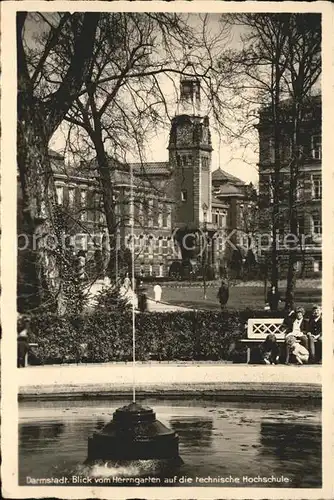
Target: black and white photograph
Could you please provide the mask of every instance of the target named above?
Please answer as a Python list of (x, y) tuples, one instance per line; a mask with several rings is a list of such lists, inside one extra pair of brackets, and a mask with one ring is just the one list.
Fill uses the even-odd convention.
[[(3, 438), (3, 486), (8, 498), (139, 498), (184, 498), (227, 498), (292, 498), (331, 498), (324, 431), (326, 400), (324, 365), (332, 366), (331, 322), (332, 264), (327, 262), (322, 227), (331, 233), (330, 212), (323, 202), (323, 183), (330, 201), (333, 171), (322, 148), (325, 115), (333, 113), (324, 91), (325, 29), (326, 2), (290, 3), (261, 2), (263, 8), (249, 8), (251, 2), (231, 3), (204, 2), (80, 2), (80, 9), (72, 2), (6, 2), (7, 24), (2, 19), (2, 35), (8, 31), (14, 43), (10, 62), (2, 44), (4, 79), (3, 104), (9, 104), (6, 68), (14, 67), (9, 127), (14, 138), (11, 156), (2, 156), (2, 281), (1, 314), (3, 391), (12, 374), (11, 409), (3, 399), (3, 436), (11, 419), (12, 450), (7, 449), (10, 434)], [(321, 327), (329, 319), (323, 346)], [(2, 129), (7, 115), (3, 109)]]

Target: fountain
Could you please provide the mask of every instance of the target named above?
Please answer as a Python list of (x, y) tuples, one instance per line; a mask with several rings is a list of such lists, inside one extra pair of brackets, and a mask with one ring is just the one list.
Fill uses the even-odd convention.
[(88, 439), (88, 462), (97, 460), (114, 461), (151, 460), (157, 460), (170, 461), (174, 463), (181, 463), (178, 447), (178, 435), (156, 419), (155, 413), (151, 408), (142, 406), (134, 402), (126, 406), (119, 408), (114, 412), (112, 421), (107, 424), (102, 430), (95, 433)]
[[(100, 431), (94, 433), (88, 440), (88, 455), (86, 465), (103, 460), (107, 466), (121, 465), (125, 466), (139, 460), (149, 461), (153, 470), (144, 470), (150, 473), (158, 471), (161, 473), (165, 466), (169, 468), (181, 464), (182, 460), (179, 455), (178, 442), (178, 435), (156, 419), (156, 415), (152, 409), (136, 403), (135, 378), (135, 303), (132, 299), (132, 319), (133, 385), (133, 401), (129, 405), (118, 408), (113, 415), (113, 419)], [(133, 168), (131, 164), (130, 174), (131, 239), (132, 273), (132, 290), (135, 291), (134, 246), (134, 209), (133, 186)]]

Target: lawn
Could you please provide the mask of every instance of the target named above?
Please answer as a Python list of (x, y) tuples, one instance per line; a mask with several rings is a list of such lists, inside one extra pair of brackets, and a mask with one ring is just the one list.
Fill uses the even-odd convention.
[[(219, 310), (220, 306), (217, 297), (218, 287), (207, 287), (207, 298), (204, 299), (203, 288), (194, 287), (182, 288), (176, 288), (165, 285), (162, 288), (162, 301), (181, 306), (206, 309)], [(264, 309), (264, 291), (262, 286), (245, 286), (239, 285), (230, 287), (229, 302), (228, 300), (227, 309), (236, 309), (245, 308)], [(311, 308), (313, 304), (321, 303), (321, 289), (309, 287), (299, 287), (296, 291), (296, 306), (303, 306), (307, 311)], [(149, 297), (154, 297), (153, 288), (151, 286), (147, 289)], [(280, 305), (283, 309), (284, 304)], [(282, 290), (283, 299), (284, 294)]]

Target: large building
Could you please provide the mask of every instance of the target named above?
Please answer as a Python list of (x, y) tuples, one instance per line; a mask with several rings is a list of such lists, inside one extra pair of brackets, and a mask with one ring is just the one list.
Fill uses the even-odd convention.
[[(299, 237), (297, 271), (304, 270), (304, 276), (319, 276), (322, 270), (322, 249), (321, 245), (322, 229), (322, 214), (321, 210), (322, 190), (321, 157), (321, 99), (318, 95), (311, 99), (304, 117), (301, 129), (301, 152), (302, 160), (299, 168), (296, 197), (296, 207), (298, 215), (298, 237)], [(274, 148), (273, 127), (269, 108), (261, 109), (258, 127), (260, 148), (259, 169), (260, 231), (264, 233), (270, 233), (273, 205), (274, 167)], [(290, 169), (289, 165), (292, 157), (291, 144), (291, 132), (292, 124), (289, 118), (289, 100), (285, 104), (287, 118), (282, 129), (282, 138), (280, 152), (281, 165), (280, 170), (280, 195), (278, 228), (279, 258), (280, 276), (284, 275), (287, 267), (287, 249), (283, 239), (289, 232), (289, 220), (288, 197), (290, 182)]]
[[(198, 260), (204, 255), (201, 246), (206, 248), (206, 260), (216, 270), (230, 256), (225, 243), (227, 234), (236, 229), (242, 229), (242, 209), (246, 191), (246, 183), (221, 169), (213, 169), (211, 136), (208, 116), (201, 115), (200, 82), (195, 78), (183, 78), (180, 83), (180, 99), (176, 116), (172, 118), (168, 149), (168, 161), (158, 162), (125, 164), (110, 158), (110, 173), (114, 191), (117, 220), (116, 234), (118, 251), (110, 254), (118, 266), (120, 257), (131, 244), (130, 169), (133, 168), (134, 210), (134, 240), (136, 273), (143, 275), (167, 276), (172, 262), (182, 261), (185, 249), (179, 241), (191, 241), (189, 234), (194, 234), (194, 249), (188, 256)], [(74, 222), (71, 229), (73, 246), (77, 252), (80, 248), (90, 253), (100, 245), (98, 235), (105, 232), (106, 225), (99, 179), (93, 163), (69, 170), (65, 167), (64, 158), (57, 153), (50, 152), (59, 204), (66, 206)]]

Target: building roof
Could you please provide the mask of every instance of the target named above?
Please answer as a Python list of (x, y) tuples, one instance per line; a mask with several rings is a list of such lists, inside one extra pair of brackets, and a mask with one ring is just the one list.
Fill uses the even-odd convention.
[(228, 203), (227, 205), (226, 203), (215, 196), (212, 196), (212, 198), (211, 202), (212, 206), (215, 206), (228, 207)]
[(243, 185), (246, 183), (245, 182), (238, 178), (221, 169), (220, 167), (212, 172), (212, 181), (229, 181), (234, 183), (235, 184)]
[(216, 198), (223, 197), (236, 196), (240, 196), (244, 197), (244, 194), (240, 187), (236, 186), (229, 182), (220, 186), (219, 190), (216, 190), (214, 193)]
[(169, 162), (147, 162), (143, 163), (137, 162), (139, 163), (134, 163), (128, 164), (132, 166), (133, 166), (136, 175), (169, 175), (171, 172), (171, 170)]

